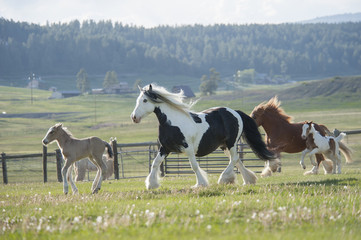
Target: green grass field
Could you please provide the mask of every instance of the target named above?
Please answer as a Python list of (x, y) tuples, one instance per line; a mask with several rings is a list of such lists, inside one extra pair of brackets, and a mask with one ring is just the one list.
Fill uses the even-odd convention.
[[(256, 185), (249, 186), (235, 185), (216, 185), (218, 175), (209, 175), (211, 186), (204, 188), (192, 189), (191, 186), (196, 182), (194, 176), (184, 177), (168, 177), (163, 180), (161, 189), (151, 191), (144, 190), (144, 179), (133, 179), (104, 182), (100, 194), (90, 195), (90, 182), (78, 183), (80, 194), (66, 196), (62, 194), (61, 183), (0, 185), (0, 208), (1, 212), (0, 235), (3, 239), (130, 239), (330, 239), (358, 239), (361, 233), (361, 179), (360, 170), (351, 169), (340, 175), (303, 176), (299, 170), (285, 169), (285, 171), (270, 178), (260, 179)], [(241, 182), (240, 175), (237, 180)]]
[[(207, 188), (192, 189), (196, 177), (192, 175), (182, 177), (168, 176), (162, 180), (160, 189), (149, 191), (145, 190), (144, 178), (105, 181), (98, 195), (90, 195), (91, 182), (77, 182), (80, 194), (63, 196), (61, 183), (51, 182), (44, 184), (40, 182), (0, 185), (0, 235), (1, 239), (138, 239), (324, 239), (358, 239), (361, 233), (361, 135), (350, 135), (344, 140), (354, 151), (354, 163), (349, 165), (343, 164), (343, 173), (339, 175), (323, 175), (322, 170), (318, 176), (302, 176), (304, 170), (299, 166), (300, 154), (284, 154), (282, 161), (282, 172), (265, 179), (260, 178), (255, 186), (242, 186), (241, 176), (238, 176), (238, 183), (234, 185), (217, 185), (218, 174), (209, 175), (211, 185)], [(50, 92), (34, 90), (34, 103), (30, 105), (30, 90), (0, 86), (0, 114), (19, 114), (9, 118), (0, 117), (0, 151), (8, 154), (27, 153), (38, 153), (42, 151), (41, 141), (50, 126), (60, 121), (78, 138), (94, 135), (107, 140), (111, 137), (117, 137), (118, 143), (156, 141), (157, 127), (156, 119), (152, 114), (138, 125), (131, 123), (129, 116), (134, 107), (136, 95), (119, 96), (115, 95), (88, 95), (67, 99), (49, 100)], [(282, 105), (287, 113), (294, 117), (294, 121), (312, 120), (326, 125), (330, 129), (350, 130), (361, 129), (361, 99), (357, 93), (282, 100)], [(250, 113), (255, 106), (278, 92), (277, 86), (264, 86), (256, 88), (253, 86), (240, 97), (241, 93), (223, 92), (215, 96), (202, 98), (194, 107), (196, 111), (219, 105), (227, 106)], [(48, 152), (57, 149), (56, 143), (49, 146)], [(21, 178), (29, 178), (24, 170)], [(311, 165), (307, 157), (306, 164), (309, 170)], [(289, 86), (281, 86), (283, 91)], [(61, 112), (70, 114), (55, 114)]]

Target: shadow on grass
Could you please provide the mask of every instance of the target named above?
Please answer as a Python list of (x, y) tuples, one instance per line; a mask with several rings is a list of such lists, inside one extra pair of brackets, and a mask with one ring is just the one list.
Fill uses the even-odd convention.
[(359, 179), (355, 178), (346, 178), (344, 179), (328, 179), (317, 181), (308, 181), (296, 182), (282, 183), (278, 185), (282, 185), (287, 186), (293, 185), (298, 186), (303, 186), (318, 185), (327, 186), (344, 185), (348, 185), (352, 186), (360, 184), (360, 183)]

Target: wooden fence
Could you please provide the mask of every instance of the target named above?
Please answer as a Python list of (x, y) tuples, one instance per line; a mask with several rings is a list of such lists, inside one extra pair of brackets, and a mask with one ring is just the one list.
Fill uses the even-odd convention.
[[(149, 173), (152, 161), (156, 155), (159, 147), (158, 142), (131, 143), (125, 144), (118, 144), (114, 139), (112, 144), (114, 155), (114, 179), (138, 177), (144, 177)], [(61, 170), (63, 163), (62, 155), (59, 149), (52, 153), (48, 153), (47, 147), (43, 146), (43, 152), (34, 154), (24, 154), (14, 155), (1, 153), (2, 179), (4, 184), (8, 184), (8, 169), (7, 162), (12, 163), (12, 161), (20, 161), (24, 159), (32, 159), (39, 164), (37, 159), (42, 158), (42, 172), (43, 182), (48, 182), (48, 168), (49, 158), (55, 158), (56, 171), (56, 181), (62, 182)], [(188, 174), (192, 173), (188, 159), (184, 155), (172, 154), (165, 159), (161, 166), (161, 172), (162, 176), (173, 174)], [(206, 157), (196, 158), (202, 168), (209, 173), (220, 173), (228, 164), (229, 159), (224, 155), (222, 151), (218, 150)], [(263, 168), (263, 161), (261, 161), (253, 155), (248, 155), (253, 153), (249, 150), (247, 145), (243, 143), (238, 143), (238, 153), (241, 159), (247, 168), (252, 168), (256, 173), (258, 168)], [(360, 134), (361, 130), (354, 130), (352, 131), (345, 131), (346, 135)], [(16, 172), (23, 175), (24, 170), (21, 169)]]

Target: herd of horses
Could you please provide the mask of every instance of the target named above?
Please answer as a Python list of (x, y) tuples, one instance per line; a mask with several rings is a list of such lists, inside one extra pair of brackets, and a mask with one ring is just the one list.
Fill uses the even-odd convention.
[[(160, 165), (171, 152), (184, 153), (188, 156), (191, 167), (196, 176), (196, 183), (193, 187), (208, 186), (209, 184), (206, 172), (201, 169), (195, 157), (206, 156), (220, 147), (229, 158), (229, 163), (218, 179), (219, 184), (234, 183), (236, 178), (234, 167), (237, 167), (241, 174), (244, 184), (252, 184), (256, 183), (257, 178), (254, 172), (246, 168), (237, 153), (237, 143), (242, 136), (255, 154), (261, 159), (265, 161), (265, 167), (261, 174), (262, 177), (270, 176), (281, 167), (281, 152), (292, 153), (302, 152), (301, 165), (305, 170), (304, 156), (309, 153), (313, 169), (304, 174), (317, 174), (321, 162), (326, 173), (341, 173), (340, 150), (345, 157), (347, 162), (352, 162), (351, 150), (341, 141), (345, 134), (341, 133), (336, 137), (325, 126), (311, 122), (293, 123), (291, 117), (287, 115), (280, 106), (281, 102), (275, 97), (256, 106), (249, 116), (243, 112), (226, 107), (215, 107), (199, 112), (193, 112), (191, 108), (193, 104), (185, 103), (183, 91), (176, 93), (169, 92), (163, 87), (151, 84), (141, 88), (139, 86), (140, 93), (136, 101), (135, 107), (130, 117), (134, 123), (140, 123), (143, 118), (152, 113), (156, 114), (159, 124), (158, 138), (160, 145), (157, 155), (153, 161), (150, 172), (145, 181), (147, 190), (160, 187), (159, 180)], [(62, 169), (63, 183), (63, 192), (68, 194), (68, 180), (74, 193), (78, 192), (71, 175), (71, 165), (87, 156), (98, 170), (91, 188), (92, 193), (96, 193), (100, 190), (102, 181), (109, 176), (109, 166), (103, 158), (103, 152), (107, 149), (108, 158), (112, 158), (112, 150), (110, 144), (96, 137), (80, 139), (75, 138), (61, 123), (51, 126), (42, 141), (44, 145), (56, 141), (62, 153), (65, 163)], [(261, 125), (266, 133), (265, 142), (259, 130)], [(315, 154), (317, 161), (312, 160)]]

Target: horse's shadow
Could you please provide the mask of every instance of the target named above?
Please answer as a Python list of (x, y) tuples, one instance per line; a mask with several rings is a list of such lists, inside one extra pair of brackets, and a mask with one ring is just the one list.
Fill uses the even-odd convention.
[(298, 182), (282, 183), (279, 185), (296, 186), (308, 186), (315, 185), (326, 186), (349, 185), (351, 186), (356, 185), (359, 180), (360, 179), (354, 178), (346, 178), (344, 179), (328, 179), (317, 181), (308, 181)]

